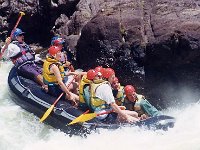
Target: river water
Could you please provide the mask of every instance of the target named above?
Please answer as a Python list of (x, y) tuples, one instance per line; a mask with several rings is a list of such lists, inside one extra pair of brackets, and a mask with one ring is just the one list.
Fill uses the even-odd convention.
[(74, 136), (70, 137), (64, 133), (51, 127), (39, 122), (39, 118), (28, 112), (24, 110), (13, 102), (8, 89), (7, 79), (9, 71), (12, 65), (11, 63), (7, 63), (3, 62), (5, 63), (1, 63), (0, 70), (0, 150), (65, 150), (103, 150), (101, 149), (108, 150), (106, 149), (119, 150), (131, 149), (150, 150), (200, 150), (200, 104), (196, 103), (191, 103), (187, 105), (180, 107), (176, 108), (176, 106), (164, 110), (164, 114), (174, 116), (177, 120), (174, 128), (167, 131), (151, 131), (138, 128), (127, 128), (118, 129), (113, 131), (107, 130), (101, 130), (97, 133), (93, 133), (85, 138), (78, 136)]

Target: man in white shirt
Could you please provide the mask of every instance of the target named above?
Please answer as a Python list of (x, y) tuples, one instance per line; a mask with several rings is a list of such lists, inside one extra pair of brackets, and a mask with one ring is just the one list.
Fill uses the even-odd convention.
[(11, 38), (7, 38), (4, 47), (6, 47), (7, 48), (5, 53), (4, 56), (12, 60), (13, 63), (17, 69), (17, 72), (24, 77), (27, 78), (34, 80), (39, 84), (45, 87), (44, 83), (43, 82), (42, 72), (42, 68), (36, 65), (35, 62), (35, 52), (31, 50), (29, 46), (24, 42), (24, 33), (21, 29), (17, 28), (16, 29), (12, 36), (12, 40)]
[[(95, 96), (102, 100), (103, 100), (107, 103), (106, 104), (110, 105), (111, 108), (118, 114), (118, 118), (120, 121), (135, 122), (139, 120), (137, 112), (133, 111), (125, 110), (121, 110), (119, 106), (115, 103), (115, 99), (113, 95), (111, 85), (114, 80), (115, 76), (115, 74), (114, 70), (110, 68), (106, 68), (103, 74), (103, 77), (108, 79), (109, 84), (101, 84), (96, 88), (95, 93), (96, 94)], [(106, 117), (106, 115), (105, 115), (101, 117), (99, 118), (102, 119)], [(99, 110), (102, 111), (106, 111), (104, 110)]]

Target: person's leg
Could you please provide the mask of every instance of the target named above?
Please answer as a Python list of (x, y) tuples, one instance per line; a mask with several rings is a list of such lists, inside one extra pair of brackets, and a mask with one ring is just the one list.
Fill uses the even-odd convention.
[(36, 79), (36, 82), (42, 86), (44, 85), (43, 81), (43, 77), (40, 73), (38, 76), (37, 74), (35, 81)]
[(42, 72), (42, 68), (33, 63), (34, 64), (31, 64), (29, 69), (31, 74), (33, 74), (34, 78), (35, 81), (45, 89), (46, 92), (48, 90), (48, 86), (44, 84), (43, 79)]
[(40, 67), (35, 64), (33, 64), (32, 67), (33, 68), (32, 73), (34, 74), (36, 82), (42, 86), (42, 87), (46, 87), (47, 89), (47, 85), (44, 84), (43, 79), (42, 73), (43, 69), (43, 68)]
[(74, 81), (74, 77), (75, 76), (72, 75), (68, 76), (64, 78), (64, 82), (70, 92), (71, 91), (73, 93), (78, 94), (78, 83)]
[(40, 74), (38, 74), (35, 79), (35, 80), (38, 84), (42, 86), (42, 88), (46, 91), (44, 92), (48, 92), (48, 86), (44, 84), (43, 80), (43, 76)]
[(19, 68), (18, 69), (18, 73), (24, 77), (29, 79), (33, 80), (40, 85), (41, 85), (45, 92), (48, 92), (48, 86), (43, 83), (42, 68), (33, 63), (29, 64), (26, 64), (22, 66)]
[(26, 64), (20, 67), (18, 70), (20, 74), (21, 75), (26, 78), (33, 80), (39, 84), (39, 85), (44, 86), (45, 84), (43, 82), (43, 78), (41, 74), (42, 74), (42, 68), (37, 66), (36, 64), (32, 63), (28, 64)]

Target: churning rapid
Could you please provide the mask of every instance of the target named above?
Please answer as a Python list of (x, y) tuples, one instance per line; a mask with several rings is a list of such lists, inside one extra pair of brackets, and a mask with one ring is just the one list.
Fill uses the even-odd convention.
[(51, 127), (39, 122), (39, 118), (35, 117), (32, 113), (27, 112), (17, 105), (12, 101), (15, 97), (11, 96), (7, 82), (7, 79), (9, 71), (13, 64), (9, 63), (1, 62), (0, 71), (0, 139), (0, 150), (45, 150), (43, 149), (52, 150), (72, 149), (75, 150), (108, 150), (106, 149), (120, 150), (132, 149), (147, 150), (200, 150), (200, 121), (199, 117), (200, 111), (200, 104), (198, 103), (189, 104), (186, 106), (169, 108), (163, 112), (168, 115), (176, 117), (176, 122), (174, 128), (170, 129), (167, 131), (152, 131), (141, 129), (137, 127), (133, 128), (124, 128), (116, 130), (101, 130), (97, 133), (93, 133), (86, 138), (75, 136), (70, 137), (64, 133)]

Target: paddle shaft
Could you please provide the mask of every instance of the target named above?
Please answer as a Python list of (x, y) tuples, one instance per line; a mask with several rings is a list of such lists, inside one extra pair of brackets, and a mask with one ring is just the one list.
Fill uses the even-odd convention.
[(20, 15), (12, 31), (10, 35), (10, 38), (12, 38), (12, 36), (16, 29), (23, 15), (26, 15), (22, 12), (20, 12)]
[[(23, 15), (26, 15), (22, 12), (20, 12), (20, 16), (19, 16), (17, 21), (12, 31), (11, 30), (10, 38), (12, 39), (13, 34), (15, 31)], [(7, 47), (8, 46), (4, 46), (1, 53), (0, 54), (0, 60), (1, 58)]]
[(68, 125), (70, 125), (81, 122), (85, 122), (94, 118), (101, 115), (108, 114), (114, 111), (115, 110), (111, 110), (104, 112), (98, 113), (98, 114), (94, 112), (95, 113), (86, 114), (90, 111), (88, 110), (82, 114), (78, 117), (71, 121)]
[[(50, 114), (54, 108), (54, 107), (63, 95), (64, 93), (65, 92), (61, 93), (60, 95), (51, 106), (51, 107), (48, 108), (48, 109), (44, 114), (40, 120), (40, 122), (43, 122)], [(75, 78), (74, 76), (73, 80), (72, 80), (68, 83), (67, 88), (68, 88)]]
[(55, 106), (60, 99), (63, 95), (65, 93), (61, 93), (60, 95), (53, 104)]
[(84, 114), (85, 114), (89, 113), (90, 110), (88, 110), (83, 113)]
[[(89, 110), (88, 110), (84, 113), (82, 114), (78, 117), (71, 121), (68, 125), (70, 125), (81, 122), (85, 122), (94, 118), (101, 115), (108, 114), (114, 112), (113, 108), (112, 110), (106, 111), (107, 112), (95, 113), (96, 112), (88, 114), (87, 114)], [(119, 106), (121, 110), (125, 110), (126, 108), (123, 106)]]

